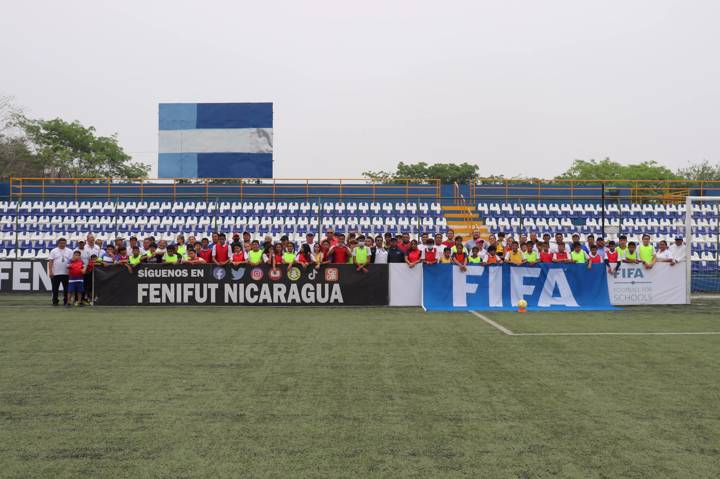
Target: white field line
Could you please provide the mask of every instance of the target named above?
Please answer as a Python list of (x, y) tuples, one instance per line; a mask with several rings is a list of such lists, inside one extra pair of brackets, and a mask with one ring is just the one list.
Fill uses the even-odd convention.
[(474, 315), (493, 327), (497, 329), (506, 335), (511, 336), (515, 335), (515, 333), (494, 321), (488, 318), (482, 314), (476, 311), (469, 311)]
[(514, 332), (496, 322), (482, 314), (476, 311), (469, 311), (474, 315), (493, 327), (497, 329), (506, 335), (511, 336), (676, 336), (699, 335), (720, 335), (720, 332), (576, 332), (524, 333), (520, 333)]

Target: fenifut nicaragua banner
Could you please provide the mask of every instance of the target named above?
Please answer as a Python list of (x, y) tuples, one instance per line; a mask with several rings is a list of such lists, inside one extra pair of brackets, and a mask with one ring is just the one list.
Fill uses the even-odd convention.
[(30, 293), (51, 292), (51, 281), (48, 272), (48, 261), (38, 260), (0, 260), (0, 292), (5, 293)]
[(506, 265), (486, 266), (469, 265), (465, 272), (455, 265), (435, 265), (423, 268), (423, 307), (427, 310), (509, 310), (516, 309), (519, 300), (526, 299), (529, 310), (613, 310), (608, 291), (607, 272), (603, 263), (589, 268), (585, 265), (571, 264), (541, 264), (529, 267)]
[(269, 265), (251, 266), (183, 265), (140, 265), (130, 273), (126, 267), (115, 266), (94, 268), (95, 288), (95, 305), (106, 306), (151, 305), (281, 305), (337, 306), (348, 305), (388, 305), (388, 265), (369, 265), (367, 273), (357, 271), (353, 265), (323, 265), (320, 269), (282, 266), (273, 270)]

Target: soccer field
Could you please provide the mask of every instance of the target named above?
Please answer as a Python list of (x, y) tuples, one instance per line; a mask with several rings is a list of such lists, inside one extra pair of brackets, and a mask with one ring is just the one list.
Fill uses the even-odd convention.
[(363, 477), (719, 477), (720, 468), (720, 304), (706, 299), (691, 306), (631, 308), (615, 312), (533, 313), (426, 313), (416, 308), (142, 308), (50, 308), (25, 298), (5, 297), (0, 308), (0, 475), (4, 477)]

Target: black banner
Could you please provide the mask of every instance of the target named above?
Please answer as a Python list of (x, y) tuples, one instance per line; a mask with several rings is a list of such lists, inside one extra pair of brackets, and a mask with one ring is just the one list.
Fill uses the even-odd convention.
[(28, 293), (47, 292), (51, 291), (51, 281), (47, 271), (48, 265), (48, 260), (0, 260), (0, 293)]
[(299, 305), (317, 306), (330, 305), (389, 305), (389, 274), (387, 265), (368, 265), (368, 272), (357, 271), (353, 265), (322, 265), (320, 269), (282, 266), (273, 270), (270, 265), (250, 266), (182, 265), (148, 264), (138, 266), (131, 272), (123, 266), (96, 267), (94, 271), (95, 277), (95, 304), (100, 306), (153, 305), (280, 305), (284, 306)]

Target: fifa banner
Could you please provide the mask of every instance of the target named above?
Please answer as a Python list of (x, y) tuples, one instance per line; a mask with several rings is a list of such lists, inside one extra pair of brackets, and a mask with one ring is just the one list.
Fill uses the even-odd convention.
[(469, 265), (465, 272), (455, 265), (438, 265), (423, 268), (423, 307), (427, 310), (516, 310), (519, 299), (527, 300), (529, 310), (613, 310), (608, 291), (608, 275), (603, 264), (590, 268), (585, 265), (573, 264), (541, 264), (531, 267), (517, 266), (505, 264), (490, 266)]
[(244, 305), (248, 306), (267, 305), (286, 306), (297, 305), (320, 306), (369, 305), (388, 305), (388, 265), (371, 265), (366, 272), (358, 272), (353, 265), (324, 265), (319, 269), (282, 266), (273, 270), (269, 265), (251, 266), (179, 265), (161, 265), (140, 265), (131, 272), (124, 266), (99, 267), (94, 269), (95, 287), (95, 305), (108, 306), (148, 305), (152, 306), (181, 305)]
[(652, 268), (647, 269), (642, 265), (624, 263), (615, 273), (608, 275), (608, 285), (611, 304), (616, 305), (680, 304), (688, 303), (687, 292), (686, 262), (673, 265), (666, 263), (656, 263)]
[(48, 272), (48, 261), (40, 260), (0, 260), (0, 293), (28, 293), (51, 292), (51, 281)]

